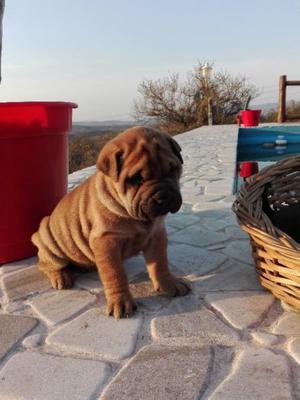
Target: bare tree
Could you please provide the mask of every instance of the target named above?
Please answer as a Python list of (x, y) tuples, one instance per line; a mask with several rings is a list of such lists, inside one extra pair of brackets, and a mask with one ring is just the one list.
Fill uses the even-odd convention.
[(159, 125), (166, 128), (171, 132), (178, 132), (197, 127), (207, 123), (208, 119), (208, 100), (212, 99), (214, 115), (214, 123), (217, 124), (233, 122), (236, 115), (246, 102), (248, 97), (255, 98), (259, 93), (256, 87), (248, 82), (244, 76), (233, 76), (227, 72), (217, 72), (210, 78), (203, 76), (202, 69), (205, 64), (199, 63), (197, 67), (191, 72), (189, 72), (185, 80), (181, 82), (178, 74), (171, 74), (165, 78), (157, 80), (145, 80), (140, 83), (138, 87), (139, 98), (134, 103), (134, 117), (137, 119), (153, 118)]
[(153, 118), (157, 121), (170, 125), (186, 127), (190, 126), (193, 122), (194, 117), (192, 115), (191, 111), (194, 102), (192, 96), (186, 93), (186, 87), (180, 85), (178, 74), (170, 74), (168, 77), (154, 81), (150, 80), (146, 80), (140, 83), (138, 87), (138, 91), (141, 96), (141, 99), (135, 101), (134, 108), (134, 115), (136, 119), (147, 118)]

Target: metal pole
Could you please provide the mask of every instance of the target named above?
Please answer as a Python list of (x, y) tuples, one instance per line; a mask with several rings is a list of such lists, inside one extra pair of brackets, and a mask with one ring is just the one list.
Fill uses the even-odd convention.
[(208, 100), (208, 125), (213, 125), (213, 118), (212, 103), (212, 97), (209, 97)]
[(278, 123), (282, 123), (286, 121), (286, 75), (281, 75), (279, 81), (279, 92), (278, 111), (278, 119), (277, 117)]
[(213, 117), (212, 100), (210, 86), (210, 80), (212, 72), (212, 68), (209, 64), (205, 64), (201, 69), (202, 73), (203, 78), (204, 77), (206, 89), (206, 95), (208, 96), (207, 101), (207, 111), (208, 125), (213, 125)]

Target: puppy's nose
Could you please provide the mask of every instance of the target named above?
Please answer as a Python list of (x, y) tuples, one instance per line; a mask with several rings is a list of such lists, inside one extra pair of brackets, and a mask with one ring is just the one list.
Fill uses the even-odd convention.
[(182, 203), (182, 199), (179, 191), (165, 190), (158, 192), (152, 197), (155, 201), (160, 214), (166, 214), (169, 212), (173, 213), (177, 212), (180, 208)]
[(172, 198), (172, 192), (168, 190), (164, 190), (166, 191), (161, 191), (156, 193), (153, 197), (156, 202), (160, 205), (168, 203)]

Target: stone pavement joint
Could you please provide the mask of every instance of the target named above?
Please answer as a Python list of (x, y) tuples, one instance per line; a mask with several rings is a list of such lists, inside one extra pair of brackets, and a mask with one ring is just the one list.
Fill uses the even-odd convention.
[(6, 355), (11, 348), (37, 325), (38, 320), (33, 318), (22, 316), (17, 316), (4, 314), (0, 314), (0, 359)]

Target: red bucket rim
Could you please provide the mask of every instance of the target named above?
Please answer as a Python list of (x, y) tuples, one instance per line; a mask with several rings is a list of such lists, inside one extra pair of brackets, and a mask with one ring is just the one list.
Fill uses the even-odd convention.
[(241, 113), (248, 112), (260, 112), (263, 110), (259, 109), (248, 109), (250, 110), (246, 109), (245, 110), (241, 110)]
[(72, 102), (56, 101), (24, 101), (20, 102), (0, 102), (0, 107), (5, 107), (24, 106), (37, 106), (56, 107), (63, 107), (78, 108), (77, 104)]

